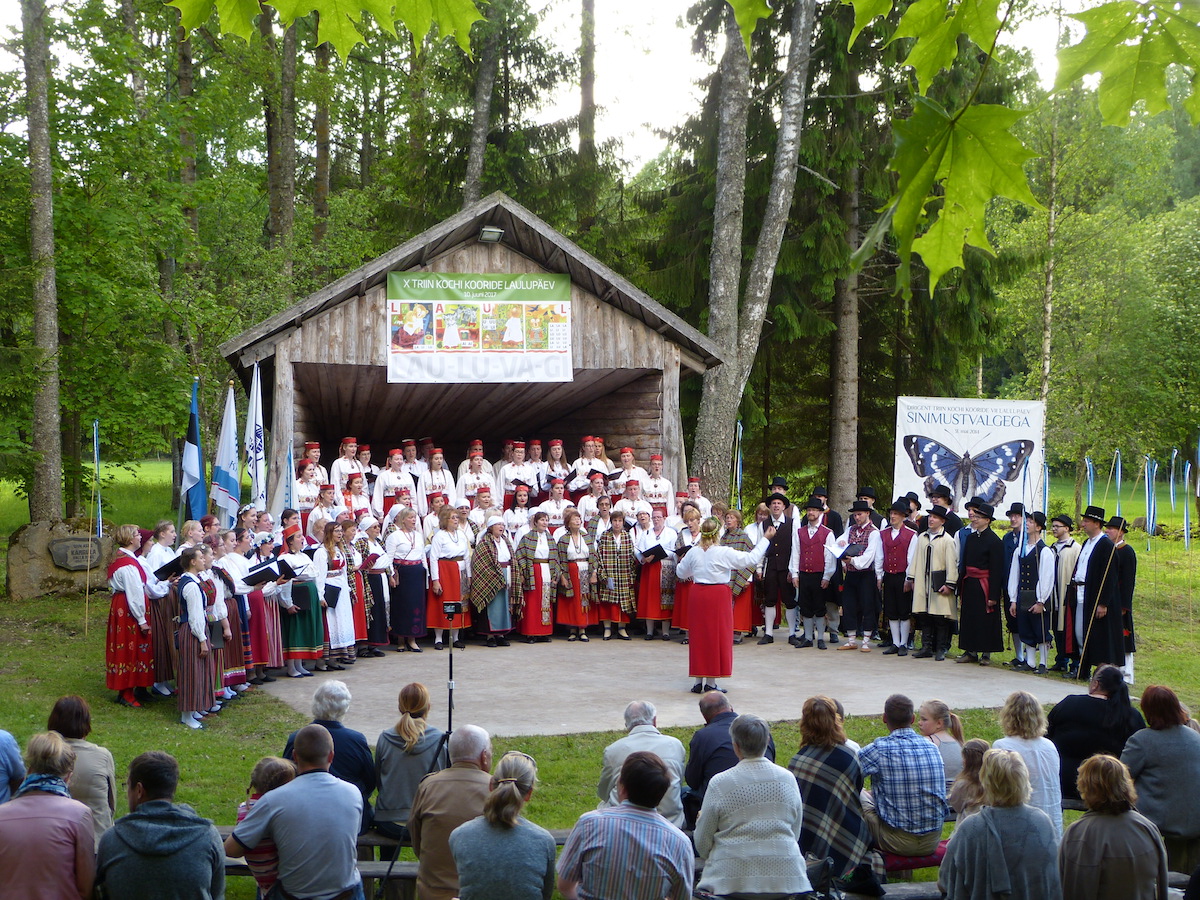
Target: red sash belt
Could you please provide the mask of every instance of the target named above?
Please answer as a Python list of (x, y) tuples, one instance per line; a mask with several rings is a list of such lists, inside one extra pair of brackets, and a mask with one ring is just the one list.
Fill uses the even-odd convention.
[(985, 568), (970, 566), (965, 567), (965, 577), (975, 579), (980, 582), (984, 595), (985, 600), (990, 601), (989, 587), (990, 575), (990, 571)]

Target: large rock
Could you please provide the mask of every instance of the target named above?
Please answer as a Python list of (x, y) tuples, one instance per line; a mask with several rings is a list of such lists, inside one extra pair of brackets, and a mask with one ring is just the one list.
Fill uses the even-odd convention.
[(87, 589), (106, 591), (106, 570), (113, 553), (113, 543), (110, 537), (95, 538), (93, 523), (85, 518), (48, 523), (32, 523), (17, 530), (10, 536), (7, 561), (7, 594), (10, 599), (21, 600), (57, 593), (84, 593)]

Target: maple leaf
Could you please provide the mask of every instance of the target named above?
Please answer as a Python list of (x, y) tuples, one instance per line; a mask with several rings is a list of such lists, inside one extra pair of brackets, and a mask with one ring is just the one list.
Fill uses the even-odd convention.
[(893, 8), (893, 0), (844, 0), (844, 4), (853, 5), (855, 14), (855, 23), (848, 42), (848, 47), (852, 47), (858, 36), (867, 25), (877, 17), (889, 15)]
[(960, 0), (949, 15), (947, 0), (917, 0), (903, 14), (889, 43), (902, 38), (915, 38), (915, 42), (904, 63), (912, 67), (917, 78), (921, 95), (926, 93), (934, 77), (941, 71), (950, 67), (959, 54), (958, 36), (964, 34), (983, 50), (990, 50), (1000, 28), (1000, 21), (997, 14), (1001, 0)]
[(757, 25), (759, 19), (768, 17), (772, 12), (767, 0), (727, 0), (733, 11), (747, 50), (749, 55), (751, 37)]
[[(1194, 72), (1200, 70), (1200, 6), (1193, 3), (1166, 4), (1137, 2), (1133, 0), (1115, 0), (1072, 16), (1086, 26), (1086, 34), (1078, 43), (1060, 50), (1055, 90), (1062, 90), (1090, 73), (1100, 73), (1099, 104), (1104, 123), (1110, 125), (1126, 125), (1133, 109), (1141, 101), (1151, 116), (1168, 109), (1165, 76), (1167, 68), (1172, 62), (1187, 66)], [(1196, 98), (1195, 82), (1183, 105), (1195, 121), (1200, 121), (1200, 102)]]
[[(1034, 155), (1009, 130), (1024, 114), (1004, 107), (984, 104), (972, 105), (953, 118), (932, 99), (917, 97), (912, 116), (895, 124), (895, 150), (888, 166), (898, 175), (897, 193), (888, 204), (887, 215), (897, 238), (901, 263), (897, 282), (908, 291), (912, 251), (918, 252), (930, 273), (930, 291), (947, 272), (962, 265), (964, 244), (992, 250), (984, 228), (987, 205), (995, 198), (1001, 196), (1041, 208), (1029, 189), (1021, 164)], [(874, 251), (885, 232), (872, 229), (854, 257), (859, 265)], [(931, 213), (927, 208), (939, 184), (943, 195), (934, 220), (919, 238), (916, 233)]]
[[(470, 49), (470, 30), (473, 22), (482, 18), (473, 0), (277, 0), (268, 4), (277, 10), (281, 24), (285, 26), (313, 12), (320, 15), (319, 37), (332, 45), (343, 60), (356, 44), (364, 41), (358, 26), (367, 12), (382, 28), (393, 35), (398, 18), (413, 35), (415, 46), (419, 47), (435, 24), (442, 36), (452, 36), (467, 53)], [(194, 29), (208, 20), (215, 6), (218, 13), (221, 32), (239, 36), (249, 41), (254, 29), (254, 21), (260, 10), (257, 0), (181, 0), (180, 0), (169, 0), (168, 4), (181, 11), (181, 23), (186, 30)]]

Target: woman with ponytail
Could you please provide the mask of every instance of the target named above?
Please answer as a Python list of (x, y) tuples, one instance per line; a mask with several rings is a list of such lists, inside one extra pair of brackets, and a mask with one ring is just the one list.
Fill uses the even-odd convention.
[(699, 541), (682, 557), (677, 566), (678, 579), (693, 581), (688, 593), (689, 653), (689, 674), (694, 678), (693, 693), (701, 693), (710, 690), (720, 690), (716, 679), (730, 677), (732, 673), (733, 623), (733, 600), (730, 585), (733, 571), (748, 567), (756, 567), (763, 558), (776, 531), (772, 526), (765, 530), (752, 551), (739, 551), (719, 544), (721, 524), (717, 518), (710, 516), (701, 523)]
[(511, 751), (501, 758), (491, 779), (491, 792), (484, 804), (484, 814), (457, 827), (450, 835), (449, 842), (459, 877), (459, 900), (550, 900), (554, 888), (556, 853), (554, 838), (544, 829), (521, 816), (522, 810), (531, 797), (536, 781), (537, 767), (533, 758), (519, 751)]
[(419, 782), (429, 773), (439, 771), (449, 765), (445, 732), (427, 723), (431, 703), (428, 689), (421, 682), (406, 684), (400, 691), (398, 705), (401, 717), (393, 727), (382, 732), (377, 740), (375, 761), (378, 790), (374, 820), (375, 831), (404, 842), (409, 839), (406, 825)]

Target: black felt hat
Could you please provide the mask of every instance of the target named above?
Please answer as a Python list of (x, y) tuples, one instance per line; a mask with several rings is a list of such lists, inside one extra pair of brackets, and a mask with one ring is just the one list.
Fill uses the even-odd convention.
[(1105, 511), (1102, 507), (1088, 505), (1080, 518), (1090, 519), (1105, 525), (1107, 519)]

